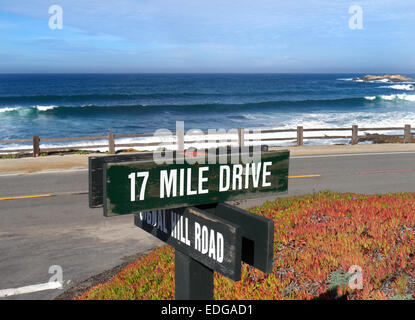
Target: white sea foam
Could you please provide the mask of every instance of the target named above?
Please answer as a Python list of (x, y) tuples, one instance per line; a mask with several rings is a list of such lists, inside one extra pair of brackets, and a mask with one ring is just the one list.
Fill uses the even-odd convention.
[(399, 85), (385, 86), (383, 86), (379, 87), (382, 88), (388, 88), (398, 90), (402, 90), (411, 91), (415, 90), (415, 87), (413, 85), (409, 84), (403, 84)]
[(1, 108), (0, 111), (0, 113), (9, 112), (11, 112), (16, 111), (20, 109), (20, 107), (4, 107), (6, 108)]
[(390, 101), (397, 100), (401, 100), (415, 102), (415, 95), (401, 94), (394, 94), (390, 95), (382, 95), (378, 97), (384, 100)]
[(384, 100), (391, 101), (396, 99), (397, 97), (397, 95), (383, 95), (379, 96), (379, 98)]
[(403, 94), (394, 94), (390, 95), (381, 95), (377, 97), (378, 96), (366, 96), (364, 99), (372, 101), (377, 99), (375, 98), (377, 98), (388, 101), (401, 100), (413, 102), (415, 102), (415, 95)]
[(53, 110), (54, 109), (58, 107), (56, 106), (52, 105), (50, 106), (35, 106), (34, 108), (38, 109), (37, 110), (42, 112), (43, 111)]
[(53, 105), (49, 106), (44, 106), (36, 105), (38, 106), (27, 107), (23, 107), (19, 106), (15, 107), (6, 107), (0, 108), (0, 113), (7, 113), (16, 112), (20, 115), (26, 115), (31, 112), (35, 110), (42, 112), (54, 109), (55, 108), (57, 108), (58, 107)]

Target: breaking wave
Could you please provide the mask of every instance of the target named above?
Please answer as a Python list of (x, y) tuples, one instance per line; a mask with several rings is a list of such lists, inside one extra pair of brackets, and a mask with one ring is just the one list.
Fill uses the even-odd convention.
[(204, 112), (213, 108), (217, 111), (222, 111), (238, 109), (256, 109), (260, 108), (264, 110), (274, 109), (281, 110), (287, 109), (288, 111), (292, 110), (296, 111), (300, 109), (306, 110), (311, 107), (328, 107), (332, 106), (336, 107), (340, 106), (353, 108), (360, 104), (367, 102), (367, 98), (344, 98), (342, 99), (301, 100), (295, 101), (267, 101), (251, 103), (244, 103), (226, 104), (220, 103), (177, 105), (168, 104), (160, 105), (146, 105), (142, 104), (130, 105), (124, 105), (102, 106), (89, 104), (81, 106), (58, 106), (54, 105), (42, 106), (38, 105), (30, 107), (16, 106), (18, 107), (0, 107), (0, 114), (12, 116), (14, 115), (23, 116), (47, 115), (59, 117), (60, 116), (80, 116), (90, 114), (131, 114), (160, 111), (189, 112)]
[(379, 100), (392, 101), (397, 101), (401, 100), (402, 101), (406, 101), (415, 102), (415, 95), (403, 94), (393, 94), (391, 95), (385, 95), (373, 96), (369, 96), (365, 97), (366, 100), (373, 101), (379, 99)]
[(414, 85), (408, 84), (402, 84), (404, 85), (400, 85), (384, 86), (379, 87), (382, 88), (388, 88), (397, 90), (414, 91), (415, 89)]

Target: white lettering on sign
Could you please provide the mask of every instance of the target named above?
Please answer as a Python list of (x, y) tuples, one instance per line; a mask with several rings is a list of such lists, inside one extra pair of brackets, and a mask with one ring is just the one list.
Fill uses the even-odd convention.
[[(245, 177), (247, 176), (249, 176), (250, 170), (250, 163), (248, 163), (245, 167)], [(248, 189), (249, 185), (249, 179), (247, 179), (245, 178), (245, 189)]]
[(219, 187), (219, 192), (224, 192), (229, 190), (230, 184), (230, 167), (228, 166), (220, 166)]
[[(160, 170), (160, 199), (187, 196), (191, 196), (201, 194), (208, 194), (209, 190), (208, 186), (209, 178), (208, 174), (209, 170), (208, 166), (196, 168), (188, 168)], [(219, 192), (223, 192), (262, 187), (271, 187), (271, 182), (267, 180), (271, 175), (269, 168), (273, 162), (258, 163), (254, 163), (227, 165), (220, 165), (219, 170)], [(145, 200), (146, 188), (149, 177), (149, 172), (133, 172), (128, 175), (130, 182), (130, 198), (131, 202)], [(137, 178), (143, 178), (139, 194), (137, 196)], [(192, 180), (194, 183), (195, 189), (192, 189)], [(195, 180), (193, 177), (196, 170)]]
[(206, 254), (208, 251), (208, 228), (205, 226), (203, 226), (202, 229), (202, 234), (201, 241), (202, 245), (201, 246), (201, 252), (202, 254)]
[[(232, 186), (233, 190), (242, 189), (242, 178), (243, 166), (240, 164), (238, 164), (233, 166), (233, 173)], [(238, 182), (238, 187), (237, 185)]]
[(213, 229), (210, 229), (206, 226), (195, 221), (193, 226), (194, 230), (194, 239), (190, 238), (191, 233), (189, 224), (191, 223), (188, 218), (176, 213), (172, 210), (171, 215), (171, 230), (167, 230), (166, 217), (166, 210), (153, 210), (146, 212), (140, 212), (139, 215), (140, 220), (175, 239), (181, 243), (193, 248), (197, 251), (220, 263), (222, 263), (224, 259), (224, 251), (225, 244), (223, 234)]
[(199, 223), (195, 223), (195, 240), (194, 247), (196, 250), (201, 251), (201, 227)]
[(189, 233), (188, 218), (183, 218), (183, 216), (179, 215), (172, 211), (171, 216), (171, 224), (172, 228), (171, 233), (170, 235), (177, 240), (191, 247), (191, 243), (189, 237)]
[(203, 188), (203, 183), (208, 182), (208, 177), (204, 177), (203, 174), (203, 173), (208, 171), (209, 169), (209, 167), (201, 167), (200, 169), (199, 167), (199, 171), (198, 188), (198, 193), (201, 194), (205, 194), (209, 192), (209, 190)]
[(267, 182), (267, 177), (271, 175), (268, 167), (272, 165), (272, 162), (267, 162), (263, 163), (253, 163), (244, 165), (238, 164), (232, 166), (232, 171), (230, 165), (221, 165), (219, 171), (219, 192), (225, 192), (230, 190), (235, 190), (248, 189), (251, 181), (253, 188), (263, 187), (267, 187), (271, 186), (271, 182)]
[(180, 185), (179, 190), (180, 190), (179, 192), (180, 196), (184, 196), (184, 171), (185, 171), (183, 167), (181, 170), (180, 168)]
[(187, 187), (186, 192), (187, 190), (187, 195), (196, 195), (197, 193), (197, 191), (195, 190), (191, 190), (191, 186), (192, 176), (191, 177), (192, 170), (193, 169), (189, 168), (187, 170)]
[(271, 182), (267, 182), (267, 177), (271, 175), (271, 172), (267, 171), (267, 167), (272, 165), (272, 162), (265, 162), (263, 166), (263, 173), (262, 178), (263, 176), (262, 185), (263, 187), (267, 187), (271, 186)]
[(220, 263), (224, 262), (223, 261), (224, 253), (224, 239), (222, 234), (212, 229), (210, 230), (205, 226), (201, 226), (199, 223), (195, 222), (194, 227), (195, 225), (194, 234), (195, 236), (194, 249), (204, 254), (208, 254), (208, 257), (213, 259)]
[(168, 233), (167, 228), (165, 216), (165, 210), (153, 210), (155, 211), (143, 212), (139, 212), (140, 220), (144, 221), (148, 224), (153, 226), (165, 233), (167, 234)]
[(168, 171), (169, 170), (164, 170), (160, 171), (160, 198), (164, 198), (165, 196), (165, 190), (166, 192), (166, 196), (169, 197), (176, 197), (177, 195), (177, 169), (175, 169)]
[[(185, 175), (185, 169), (180, 169), (178, 174), (178, 169), (164, 170), (160, 170), (160, 198), (169, 198), (178, 196), (177, 189), (179, 189), (179, 196), (189, 195), (204, 194), (208, 193), (210, 191), (206, 188), (204, 188), (204, 183), (208, 182), (208, 177), (205, 176), (205, 174), (209, 169), (209, 167), (198, 167), (198, 186), (197, 190), (192, 190), (192, 168), (187, 168)], [(186, 188), (186, 194), (184, 193)], [(186, 182), (186, 187), (185, 184), (185, 180)]]
[(130, 199), (132, 202), (137, 200), (136, 198), (136, 177), (143, 177), (143, 182), (141, 187), (139, 199), (138, 200), (144, 200), (145, 198), (145, 192), (147, 183), (149, 176), (149, 172), (136, 172), (138, 173), (133, 173), (129, 174), (128, 178), (130, 179), (130, 190), (131, 194)]
[(223, 261), (224, 255), (224, 239), (222, 234), (218, 232), (217, 235), (217, 245), (216, 260), (220, 263), (224, 262)]
[(253, 187), (256, 188), (258, 187), (259, 181), (260, 171), (261, 167), (261, 163), (257, 164), (253, 163), (252, 166), (252, 175)]

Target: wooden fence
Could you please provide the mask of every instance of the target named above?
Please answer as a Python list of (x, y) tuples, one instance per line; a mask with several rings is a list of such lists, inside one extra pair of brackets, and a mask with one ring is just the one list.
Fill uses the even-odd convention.
[[(8, 149), (0, 150), (0, 154), (21, 153), (33, 153), (34, 157), (38, 157), (41, 153), (91, 149), (108, 148), (109, 154), (114, 154), (116, 147), (153, 147), (174, 145), (180, 143), (179, 138), (175, 139), (170, 142), (161, 142), (163, 141), (154, 142), (116, 143), (116, 139), (127, 138), (138, 138), (155, 137), (154, 134), (122, 134), (116, 135), (110, 131), (107, 136), (91, 136), (63, 138), (46, 138), (41, 140), (39, 136), (35, 136), (31, 139), (0, 140), (0, 144), (23, 143), (32, 143), (31, 149)], [(412, 136), (412, 132), (411, 125), (407, 124), (404, 127), (360, 128), (356, 125), (348, 128), (303, 128), (303, 126), (299, 126), (295, 129), (271, 129), (263, 130), (257, 129), (261, 135), (266, 134), (294, 132), (297, 134), (292, 137), (269, 137), (260, 139), (261, 143), (265, 144), (280, 141), (296, 140), (297, 146), (302, 146), (305, 139), (351, 139), (351, 145), (357, 144), (360, 138), (366, 136), (359, 136), (359, 131), (403, 131), (403, 135), (393, 135), (403, 137), (404, 143), (409, 143)], [(107, 140), (107, 143), (99, 145), (88, 145), (66, 146), (51, 148), (45, 148), (40, 145), (45, 142), (76, 141), (90, 141), (92, 140)], [(304, 136), (304, 132), (321, 132), (324, 131), (351, 131), (351, 135), (321, 136)], [(248, 130), (240, 128), (237, 135), (237, 142), (239, 146), (243, 146), (246, 142), (245, 133), (252, 133), (252, 130)], [(213, 142), (212, 141), (201, 140), (186, 140), (180, 142), (188, 144)], [(186, 137), (193, 136), (208, 135), (208, 132), (201, 131), (198, 133), (186, 133)], [(230, 138), (215, 140), (218, 142), (235, 141)], [(183, 134), (176, 137), (183, 136), (184, 132)]]

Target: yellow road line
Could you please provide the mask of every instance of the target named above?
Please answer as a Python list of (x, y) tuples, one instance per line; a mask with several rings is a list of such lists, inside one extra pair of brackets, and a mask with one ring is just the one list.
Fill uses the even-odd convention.
[(315, 177), (319, 177), (322, 175), (317, 174), (315, 175), (305, 175), (295, 176), (291, 176), (287, 177), (290, 179), (301, 178), (310, 178)]
[(50, 197), (53, 195), (47, 194), (44, 195), (36, 195), (26, 196), (22, 196), (10, 197), (0, 198), (0, 202), (2, 200), (9, 200), (20, 199), (33, 198)]

